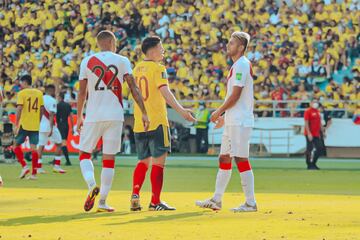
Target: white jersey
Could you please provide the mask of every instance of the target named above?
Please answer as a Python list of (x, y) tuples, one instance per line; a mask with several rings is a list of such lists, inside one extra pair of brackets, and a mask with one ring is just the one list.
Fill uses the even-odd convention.
[(88, 97), (87, 101), (85, 122), (119, 121), (124, 121), (124, 115), (122, 99), (122, 87), (124, 74), (132, 74), (132, 71), (130, 62), (127, 58), (109, 51), (105, 52), (100, 52), (87, 57), (81, 62), (79, 78), (80, 81), (87, 80), (87, 87)]
[(41, 119), (39, 132), (50, 132), (50, 123), (49, 116), (50, 118), (50, 113), (54, 113), (54, 117), (56, 115), (57, 109), (57, 103), (56, 99), (49, 95), (45, 95), (43, 96), (44, 106), (44, 113)]
[(238, 86), (243, 88), (239, 100), (229, 109), (225, 113), (225, 126), (235, 126), (254, 127), (254, 118), (253, 109), (254, 105), (252, 67), (250, 62), (244, 55), (235, 62), (230, 70), (227, 80), (227, 92), (226, 99), (228, 99), (232, 93), (234, 86)]

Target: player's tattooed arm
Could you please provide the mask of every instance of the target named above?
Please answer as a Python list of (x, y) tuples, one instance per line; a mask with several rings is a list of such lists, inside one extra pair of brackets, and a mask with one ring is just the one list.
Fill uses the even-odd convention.
[(172, 92), (171, 91), (168, 85), (164, 85), (160, 87), (160, 91), (166, 102), (169, 105), (177, 112), (186, 120), (191, 122), (195, 122), (197, 120), (193, 117), (192, 113), (193, 112), (189, 109), (184, 108), (176, 99)]
[(143, 97), (138, 87), (135, 82), (134, 76), (130, 74), (126, 74), (124, 77), (124, 79), (127, 83), (131, 92), (132, 95), (135, 101), (139, 107), (142, 113), (143, 117), (143, 122), (145, 130), (147, 130), (149, 126), (149, 120), (147, 116), (147, 112), (145, 106)]
[(225, 100), (225, 101), (216, 111), (211, 114), (210, 121), (215, 122), (216, 122), (223, 113), (227, 110), (234, 106), (239, 99), (241, 95), (243, 87), (234, 86), (233, 89), (233, 91), (229, 98)]

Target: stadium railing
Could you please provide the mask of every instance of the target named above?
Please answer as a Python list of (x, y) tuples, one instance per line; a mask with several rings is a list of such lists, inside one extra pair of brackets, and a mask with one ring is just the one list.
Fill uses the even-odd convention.
[[(262, 113), (267, 112), (264, 117), (297, 117), (302, 116), (303, 112), (306, 110), (310, 103), (310, 100), (283, 100), (279, 101), (269, 100), (255, 100), (254, 111), (258, 117), (262, 117)], [(324, 106), (323, 110), (330, 113), (332, 118), (348, 118), (352, 117), (354, 109), (359, 108), (360, 104), (360, 101), (341, 100), (337, 101), (333, 100), (328, 100), (319, 102)], [(211, 105), (220, 105), (224, 100), (205, 100), (206, 104), (209, 110), (214, 110), (217, 108)], [(181, 100), (180, 102), (186, 106), (197, 106), (199, 102), (205, 102), (202, 100)], [(125, 100), (126, 104), (124, 103), (125, 112), (129, 114), (133, 113), (132, 101)], [(6, 111), (9, 113), (15, 113), (16, 109), (14, 108), (1, 108), (0, 113)], [(4, 100), (3, 104), (16, 104), (16, 101), (8, 101)], [(73, 111), (76, 111), (76, 101), (72, 101), (70, 102), (73, 107)], [(342, 108), (336, 107), (341, 103), (344, 107)], [(327, 107), (326, 105), (329, 105), (333, 107)]]

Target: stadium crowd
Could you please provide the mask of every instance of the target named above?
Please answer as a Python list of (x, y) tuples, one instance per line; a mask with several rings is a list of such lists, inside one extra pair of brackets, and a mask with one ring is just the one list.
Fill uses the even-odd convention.
[[(330, 0), (320, 1), (304, 0), (284, 1), (262, 0), (255, 1), (243, 0), (170, 1), (156, 0), (145, 1), (137, 0), (128, 1), (70, 0), (20, 0), (8, 1), (1, 1), (0, 20), (0, 72), (1, 84), (5, 94), (4, 108), (13, 109), (19, 87), (19, 76), (30, 73), (33, 78), (33, 84), (41, 89), (48, 84), (55, 83), (59, 90), (66, 92), (65, 101), (75, 101), (77, 96), (79, 66), (82, 59), (98, 50), (95, 39), (96, 34), (103, 29), (111, 30), (117, 35), (119, 52), (128, 57), (134, 65), (142, 58), (140, 47), (141, 39), (148, 34), (161, 36), (166, 50), (165, 64), (168, 72), (171, 88), (180, 100), (219, 100), (225, 97), (226, 78), (231, 62), (226, 56), (226, 44), (232, 32), (238, 30), (249, 32), (252, 38), (247, 55), (252, 62), (255, 79), (255, 100), (301, 100), (291, 104), (278, 103), (276, 107), (289, 108), (307, 107), (305, 101), (313, 97), (320, 99), (325, 109), (347, 109), (352, 113), (360, 114), (360, 103), (333, 103), (331, 100), (360, 101), (360, 25), (360, 2), (355, 0)], [(272, 116), (271, 104), (262, 102), (257, 105), (258, 113), (263, 116)], [(130, 95), (125, 83), (123, 91), (125, 99)], [(278, 111), (279, 116), (289, 116), (289, 111)], [(206, 107), (216, 107), (220, 103), (212, 102)], [(343, 113), (339, 111), (333, 111), (340, 118)], [(293, 110), (293, 114), (302, 114)]]

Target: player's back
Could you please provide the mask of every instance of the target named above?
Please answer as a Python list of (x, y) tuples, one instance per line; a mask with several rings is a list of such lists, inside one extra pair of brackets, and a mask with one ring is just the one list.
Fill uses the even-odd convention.
[(127, 58), (109, 51), (105, 51), (94, 54), (84, 59), (81, 64), (79, 80), (87, 80), (87, 90), (88, 94), (85, 123), (86, 122), (113, 121), (124, 120), (122, 98), (122, 87), (124, 74), (132, 74), (131, 65)]
[(20, 123), (21, 127), (25, 130), (32, 131), (37, 131), (39, 130), (40, 120), (40, 110), (43, 105), (43, 94), (40, 90), (32, 88), (27, 88), (22, 90), (18, 93), (18, 97), (17, 104), (23, 106), (20, 119)]
[[(161, 93), (159, 89), (163, 86), (168, 84), (167, 76), (166, 72), (166, 68), (162, 65), (153, 61), (143, 61), (138, 63), (134, 69), (134, 75), (136, 83), (140, 90), (144, 99), (145, 108), (146, 108), (150, 123), (148, 131), (154, 130), (160, 125), (168, 126), (167, 111), (166, 106), (166, 102)], [(142, 114), (136, 103), (134, 106), (134, 118), (135, 116), (134, 132), (145, 132), (142, 122)]]

